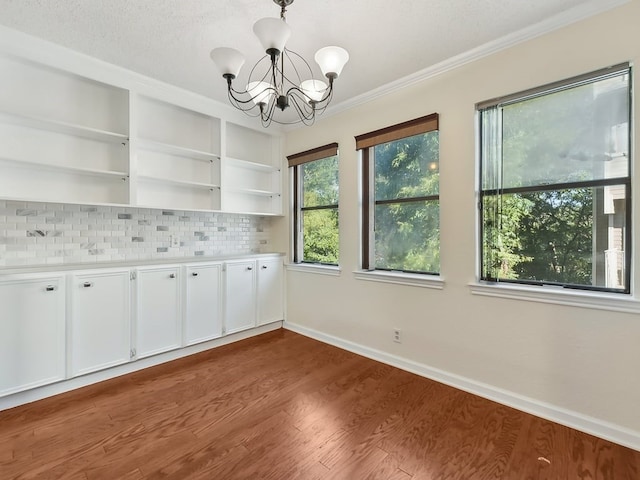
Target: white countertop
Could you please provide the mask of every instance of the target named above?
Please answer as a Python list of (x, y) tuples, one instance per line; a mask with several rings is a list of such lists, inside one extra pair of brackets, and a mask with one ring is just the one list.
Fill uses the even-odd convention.
[(80, 263), (68, 264), (36, 265), (16, 266), (0, 268), (0, 275), (60, 272), (64, 271), (85, 270), (115, 268), (128, 268), (144, 266), (163, 265), (180, 265), (237, 260), (252, 258), (284, 257), (285, 253), (274, 252), (272, 253), (238, 254), (234, 255), (179, 257), (145, 260), (113, 262)]

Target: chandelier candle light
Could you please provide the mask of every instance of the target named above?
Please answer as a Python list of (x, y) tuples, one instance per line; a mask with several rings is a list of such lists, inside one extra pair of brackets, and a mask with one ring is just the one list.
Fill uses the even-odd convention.
[[(335, 46), (327, 46), (317, 51), (315, 58), (323, 74), (328, 80), (328, 85), (322, 80), (314, 79), (312, 70), (308, 62), (300, 55), (286, 48), (286, 43), (292, 32), (285, 19), (286, 7), (292, 4), (294, 0), (273, 0), (281, 9), (280, 18), (262, 18), (253, 25), (253, 31), (260, 41), (267, 54), (251, 69), (245, 90), (236, 90), (233, 86), (233, 81), (238, 75), (245, 60), (243, 55), (236, 49), (224, 47), (212, 49), (210, 56), (227, 81), (229, 101), (232, 105), (250, 115), (258, 108), (262, 124), (266, 128), (273, 122), (282, 124), (301, 123), (308, 125), (314, 124), (316, 114), (322, 113), (331, 101), (334, 81), (340, 74), (350, 55), (345, 49)], [(300, 118), (292, 121), (277, 121), (274, 117), (276, 107), (283, 112), (292, 105)], [(306, 75), (304, 81), (301, 74)]]

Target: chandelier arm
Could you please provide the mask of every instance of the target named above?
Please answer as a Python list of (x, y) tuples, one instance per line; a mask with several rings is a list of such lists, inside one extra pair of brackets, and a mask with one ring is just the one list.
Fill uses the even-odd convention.
[(284, 94), (285, 84), (284, 65), (285, 55), (281, 53), (280, 58), (280, 79), (281, 83), (280, 84), (281, 94)]
[(246, 110), (243, 108), (248, 105), (250, 107), (245, 109), (247, 110), (251, 110), (255, 107), (255, 103), (253, 106), (253, 98), (249, 98), (248, 100), (244, 100), (235, 96), (232, 92), (229, 92), (229, 97), (233, 100), (236, 107), (242, 110)]
[(231, 104), (236, 108), (243, 111), (248, 111), (243, 108), (243, 106), (235, 96), (233, 95), (231, 90), (228, 90), (228, 98)]
[(306, 125), (314, 124), (316, 115), (324, 112), (328, 105), (333, 93), (333, 82), (330, 80), (330, 85), (323, 98), (312, 105), (310, 103), (311, 99), (299, 88), (295, 86), (290, 87), (286, 92), (286, 96), (292, 100), (291, 103), (297, 113), (300, 120), (285, 122), (276, 120), (273, 115), (275, 111), (276, 103), (274, 99), (278, 94), (277, 90), (272, 87), (268, 88), (272, 92), (269, 96), (270, 101), (267, 104), (265, 109), (264, 104), (260, 107), (260, 113), (253, 115), (250, 113), (261, 104), (256, 105), (252, 96), (247, 101), (237, 97), (236, 94), (241, 95), (248, 95), (248, 91), (240, 91), (236, 90), (231, 87), (227, 90), (230, 103), (235, 107), (251, 117), (255, 117), (260, 116), (262, 125), (266, 128), (273, 122), (283, 125), (289, 125), (301, 122)]
[[(333, 82), (330, 78), (330, 83), (323, 96), (320, 100), (315, 101), (316, 106), (320, 104), (323, 109), (325, 108), (332, 98), (333, 94)], [(298, 87), (294, 85), (287, 90), (287, 96), (293, 95), (295, 93), (301, 96), (309, 102), (313, 100), (302, 90)]]
[(259, 115), (253, 114), (252, 115), (253, 109), (254, 108), (244, 108), (242, 104), (237, 103), (236, 99), (230, 95), (229, 96), (229, 100), (231, 105), (237, 109), (244, 113), (248, 116), (254, 118), (258, 116)]
[[(301, 55), (294, 51), (284, 48), (284, 52), (293, 68), (298, 78), (298, 83), (301, 81), (302, 77), (299, 72), (297, 67), (296, 67), (295, 63), (292, 59), (291, 55), (295, 56), (303, 62), (307, 69), (309, 74), (309, 78), (313, 78), (313, 72), (308, 62)], [(288, 79), (287, 79), (291, 84), (296, 84), (296, 82), (292, 82)]]
[(269, 126), (270, 122), (268, 122), (268, 117), (269, 116), (265, 117), (264, 112), (264, 104), (260, 104), (259, 106), (260, 112), (260, 118), (262, 126), (266, 128), (267, 127)]
[[(270, 59), (269, 55), (265, 55), (259, 59), (254, 65), (250, 71), (248, 77), (247, 83), (251, 83), (254, 72), (259, 65), (264, 62), (265, 59)], [(269, 62), (269, 67), (263, 77), (262, 77), (261, 81), (264, 81), (265, 79), (269, 74), (271, 70), (271, 62)]]
[[(242, 110), (245, 110), (239, 106), (243, 106), (249, 104), (254, 103), (251, 107), (246, 110), (252, 110), (255, 106), (255, 99), (259, 95), (251, 95), (247, 90), (243, 91), (239, 91), (234, 89), (229, 84), (228, 94), (229, 98), (233, 100), (233, 105)], [(273, 94), (277, 94), (277, 91), (272, 87), (263, 90), (259, 93), (262, 94), (268, 90), (272, 92), (268, 97), (273, 97)], [(236, 96), (237, 95), (249, 95), (249, 99), (245, 100)]]
[[(260, 116), (263, 127), (267, 127), (272, 123), (274, 109), (276, 104), (272, 97), (267, 104), (263, 103), (259, 105), (260, 109)], [(265, 110), (267, 111), (265, 115)], [(265, 108), (266, 105), (266, 109)]]
[[(287, 96), (296, 102), (296, 106), (302, 109), (306, 112), (314, 109), (312, 105), (313, 100), (300, 89), (296, 87), (291, 87), (287, 92)], [(298, 105), (302, 102), (302, 106)]]
[(281, 86), (284, 92), (285, 81), (292, 86), (296, 86), (301, 83), (302, 77), (299, 72), (298, 69), (289, 54), (292, 54), (299, 58), (305, 65), (307, 67), (309, 74), (309, 78), (313, 79), (313, 72), (310, 66), (306, 60), (302, 56), (291, 50), (285, 49), (285, 54), (288, 58), (289, 62), (297, 77), (297, 82), (291, 79), (284, 73), (283, 66), (277, 69), (279, 74), (282, 79), (282, 84)]
[[(263, 114), (263, 118), (261, 118), (263, 126), (267, 126), (274, 123), (281, 125), (293, 125), (297, 124), (301, 122), (306, 125), (310, 125), (313, 123), (315, 115), (312, 114), (308, 115), (303, 112), (301, 114), (297, 109), (301, 106), (294, 99), (293, 101), (294, 108), (298, 114), (298, 119), (290, 121), (280, 121), (273, 117), (273, 113), (275, 110), (275, 102), (273, 102), (273, 106), (270, 105), (269, 111), (265, 114)], [(271, 118), (267, 118), (270, 114)]]
[(311, 120), (315, 115), (315, 109), (312, 104), (310, 104), (300, 97), (296, 95), (291, 95), (291, 102), (296, 110), (301, 120)]
[[(255, 107), (255, 103), (252, 97), (247, 100), (245, 100), (238, 98), (231, 92), (229, 92), (229, 98), (233, 100), (233, 105), (237, 108), (241, 110), (246, 111), (253, 110)], [(248, 106), (248, 108), (244, 107)]]

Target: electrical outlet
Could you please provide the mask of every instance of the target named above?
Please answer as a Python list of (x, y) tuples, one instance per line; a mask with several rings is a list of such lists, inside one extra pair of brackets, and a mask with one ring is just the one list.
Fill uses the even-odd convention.
[(180, 245), (179, 238), (175, 235), (171, 235), (170, 238), (170, 243), (171, 247), (179, 247)]
[(402, 343), (401, 329), (394, 329), (393, 332), (393, 341), (397, 343)]

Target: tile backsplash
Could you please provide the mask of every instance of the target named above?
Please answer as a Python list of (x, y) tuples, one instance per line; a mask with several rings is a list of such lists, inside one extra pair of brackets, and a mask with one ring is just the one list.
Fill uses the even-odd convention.
[(0, 200), (0, 267), (152, 260), (192, 257), (259, 253), (270, 252), (269, 240), (270, 218), (238, 214), (197, 212), (125, 207), (92, 206)]

